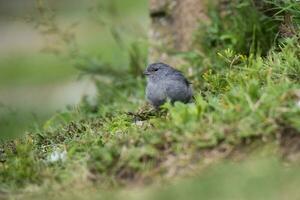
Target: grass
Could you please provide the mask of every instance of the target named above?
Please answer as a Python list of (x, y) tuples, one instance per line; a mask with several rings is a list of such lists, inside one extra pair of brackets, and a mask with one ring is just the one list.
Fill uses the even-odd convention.
[(213, 199), (239, 199), (243, 200), (252, 199), (289, 199), (297, 198), (297, 185), (299, 182), (299, 169), (297, 166), (286, 169), (277, 159), (267, 159), (265, 160), (250, 160), (244, 163), (223, 163), (205, 170), (200, 175), (196, 175), (192, 178), (182, 180), (178, 180), (174, 183), (170, 182), (166, 185), (162, 184), (146, 188), (126, 188), (116, 191), (102, 190), (98, 187), (92, 184), (87, 187), (82, 188), (82, 185), (78, 184), (74, 186), (67, 185), (63, 188), (59, 189), (59, 192), (54, 193), (53, 191), (58, 191), (57, 186), (50, 185), (37, 192), (33, 193), (29, 192), (25, 195), (24, 199), (80, 199), (84, 198), (91, 199), (122, 199), (126, 197), (128, 199), (145, 199), (149, 200), (154, 199), (183, 199), (187, 198), (192, 199), (206, 198)]
[[(143, 97), (142, 86), (131, 85), (130, 81), (121, 86), (116, 83), (112, 94), (105, 94), (105, 99), (111, 97), (106, 104), (99, 104), (98, 111), (91, 112), (91, 108), (88, 104), (73, 112), (61, 114), (47, 122), (47, 126), (20, 139), (7, 144), (2, 147), (6, 153), (4, 157), (5, 161), (1, 166), (1, 188), (17, 188), (35, 184), (40, 184), (50, 181), (68, 182), (78, 178), (72, 175), (73, 168), (79, 164), (84, 168), (80, 175), (98, 183), (118, 186), (137, 180), (151, 181), (157, 177), (164, 177), (170, 169), (186, 165), (193, 160), (203, 149), (215, 147), (222, 143), (232, 146), (238, 145), (246, 139), (256, 138), (274, 140), (278, 134), (286, 134), (281, 131), (287, 128), (300, 131), (299, 117), (300, 109), (296, 105), (295, 93), (299, 86), (299, 80), (289, 72), (298, 69), (298, 60), (287, 60), (286, 57), (295, 58), (299, 48), (295, 48), (298, 44), (292, 39), (283, 44), (280, 52), (272, 52), (266, 57), (246, 58), (238, 64), (232, 66), (229, 62), (227, 68), (220, 71), (203, 73), (204, 82), (202, 93), (196, 93), (195, 103), (186, 105), (177, 102), (174, 106), (166, 105), (168, 115), (152, 116), (148, 111), (142, 111), (133, 115), (125, 114), (138, 108), (138, 104), (132, 106), (132, 101)], [(48, 157), (58, 148), (67, 150), (67, 161), (49, 162)], [(188, 156), (180, 162), (168, 166), (165, 162), (172, 156), (179, 160), (184, 155)], [(124, 87), (128, 88), (124, 95)]]
[(36, 111), (35, 113), (30, 112), (27, 110), (18, 110), (9, 108), (6, 106), (4, 107), (0, 106), (0, 115), (1, 113), (0, 122), (1, 120), (0, 125), (1, 139), (6, 140), (19, 137), (20, 135), (20, 131), (22, 131), (26, 130), (26, 131), (34, 129), (40, 126), (39, 125), (39, 124), (43, 124), (45, 120), (49, 119), (49, 114), (45, 114), (44, 112), (40, 111), (41, 112)]
[[(91, 198), (99, 197), (117, 199), (123, 194), (122, 188), (131, 199), (138, 198), (162, 199), (171, 197), (177, 199), (190, 195), (207, 199), (247, 199), (260, 198), (273, 199), (280, 195), (284, 198), (294, 197), (297, 191), (294, 187), (299, 182), (298, 167), (291, 164), (291, 169), (283, 167), (281, 159), (289, 158), (281, 152), (287, 151), (296, 157), (298, 150), (288, 151), (291, 142), (299, 141), (300, 125), (300, 109), (297, 105), (300, 85), (299, 37), (269, 40), (269, 49), (262, 52), (257, 45), (255, 51), (242, 51), (231, 43), (223, 43), (222, 48), (214, 45), (222, 42), (222, 37), (211, 36), (218, 41), (203, 44), (210, 47), (210, 53), (205, 55), (197, 49), (184, 55), (191, 67), (189, 75), (195, 91), (195, 101), (190, 104), (177, 103), (173, 106), (167, 103), (161, 111), (154, 111), (144, 104), (144, 92), (145, 80), (134, 73), (130, 74), (126, 70), (104, 76), (95, 80), (99, 91), (97, 102), (90, 102), (86, 97), (76, 109), (55, 115), (45, 123), (43, 127), (31, 132), (16, 140), (3, 142), (0, 147), (0, 187), (3, 193), (14, 196), (16, 192), (21, 192), (21, 197), (38, 198), (41, 194), (51, 199), (53, 193), (69, 198), (86, 194)], [(173, 183), (176, 177), (191, 176), (195, 178), (160, 189), (150, 190), (149, 194), (143, 189), (137, 194), (129, 186), (143, 186), (156, 183)], [(253, 155), (256, 159), (260, 153), (267, 157), (276, 157), (265, 161), (249, 161), (244, 164), (229, 163), (214, 165), (209, 165), (229, 158), (234, 160), (240, 158), (246, 160)], [(253, 18), (256, 25), (265, 26), (258, 18)], [(226, 25), (218, 30), (217, 35), (221, 35), (226, 29)], [(25, 191), (34, 191), (32, 195), (27, 195)], [(239, 42), (248, 41), (239, 36)], [(73, 188), (78, 188), (82, 193), (78, 194)], [(201, 43), (201, 36), (194, 41)], [(188, 65), (181, 68), (188, 71)], [(239, 16), (246, 12), (238, 12)], [(272, 32), (269, 36), (277, 35)]]

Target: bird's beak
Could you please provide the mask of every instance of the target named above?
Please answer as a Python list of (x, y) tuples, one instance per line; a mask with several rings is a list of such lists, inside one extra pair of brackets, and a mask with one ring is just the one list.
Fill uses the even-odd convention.
[(142, 73), (146, 76), (150, 75), (150, 73), (146, 71), (145, 71)]

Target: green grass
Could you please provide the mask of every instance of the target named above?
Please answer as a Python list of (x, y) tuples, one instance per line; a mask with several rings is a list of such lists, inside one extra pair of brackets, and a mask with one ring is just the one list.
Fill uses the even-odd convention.
[[(166, 103), (161, 111), (153, 111), (145, 104), (144, 95), (145, 80), (133, 73), (129, 73), (130, 67), (110, 74), (104, 74), (94, 81), (100, 91), (96, 102), (91, 102), (86, 97), (77, 108), (63, 113), (59, 113), (51, 118), (41, 127), (28, 133), (21, 138), (1, 143), (0, 188), (9, 194), (20, 192), (22, 197), (37, 198), (41, 195), (50, 199), (57, 195), (61, 197), (83, 196), (92, 198), (117, 199), (125, 193), (132, 198), (162, 199), (167, 198), (182, 198), (188, 195), (195, 199), (200, 196), (206, 199), (267, 199), (295, 197), (297, 189), (295, 187), (299, 181), (298, 167), (291, 164), (291, 168), (285, 168), (280, 158), (287, 159), (282, 152), (290, 148), (282, 145), (291, 135), (292, 141), (297, 142), (300, 131), (300, 109), (297, 105), (300, 85), (300, 49), (298, 37), (276, 39), (273, 31), (267, 36), (274, 37), (267, 41), (270, 48), (262, 53), (260, 47), (256, 45), (256, 51), (243, 51), (232, 43), (222, 43), (222, 48), (214, 45), (221, 43), (222, 37), (211, 35), (216, 42), (203, 44), (211, 51), (205, 56), (197, 50), (184, 54), (189, 65), (181, 66), (185, 73), (190, 69), (189, 78), (193, 84), (195, 93), (195, 101), (190, 104), (177, 103), (173, 105)], [(170, 185), (176, 178), (184, 176), (198, 176), (160, 189), (149, 190), (150, 195), (142, 188), (138, 194), (128, 186), (143, 186), (155, 183)], [(253, 157), (257, 159), (261, 155), (272, 159), (245, 162), (245, 164), (227, 163), (227, 159), (239, 159), (246, 160)], [(138, 68), (144, 60), (141, 48), (131, 58)], [(102, 71), (101, 65), (91, 65), (87, 72), (92, 73)], [(255, 16), (249, 25), (266, 26)], [(222, 34), (223, 30), (230, 31), (224, 27), (220, 27), (218, 35)], [(195, 42), (201, 43), (201, 38), (196, 37)], [(250, 41), (241, 38), (237, 37), (240, 42)], [(238, 12), (239, 18), (247, 12)], [(26, 191), (34, 191), (32, 195), (25, 194)], [(297, 149), (294, 153), (291, 144), (291, 152), (297, 156)], [(63, 155), (54, 160), (55, 155)], [(250, 47), (248, 43), (243, 46)], [(211, 165), (218, 162), (222, 164)], [(249, 34), (247, 39), (253, 35)]]
[[(145, 189), (144, 187), (126, 188), (120, 190), (102, 189), (92, 184), (87, 187), (82, 188), (83, 185), (79, 183), (75, 186), (66, 184), (63, 188), (56, 185), (48, 185), (41, 190), (33, 193), (28, 192), (21, 197), (24, 199), (83, 199), (125, 199), (141, 199), (152, 200), (156, 199), (160, 200), (169, 199), (214, 199), (239, 199), (243, 200), (252, 199), (294, 199), (298, 197), (297, 185), (299, 184), (299, 167), (297, 166), (286, 168), (277, 159), (257, 159), (236, 163), (230, 162), (222, 163), (216, 166), (202, 170), (200, 174), (195, 174), (187, 180), (180, 179), (175, 182), (170, 181), (155, 186), (151, 186)], [(18, 196), (13, 194), (12, 198)]]
[(20, 136), (20, 132), (23, 133), (36, 128), (39, 127), (39, 124), (43, 124), (45, 120), (46, 120), (52, 115), (41, 111), (39, 112), (37, 111), (34, 113), (27, 110), (16, 110), (9, 108), (0, 106), (0, 115), (1, 113), (0, 122), (0, 127), (1, 139), (6, 140), (16, 138)]
[[(143, 102), (143, 81), (138, 79), (134, 84), (123, 77), (121, 86), (115, 81), (112, 89), (99, 98), (99, 107), (95, 109), (84, 102), (78, 111), (61, 114), (47, 122), (43, 129), (32, 133), (3, 147), (6, 154), (0, 171), (1, 175), (1, 188), (15, 188), (27, 186), (31, 184), (40, 184), (50, 181), (68, 182), (78, 178), (72, 175), (72, 168), (79, 163), (84, 167), (82, 174), (77, 176), (84, 176), (87, 170), (99, 185), (113, 185), (118, 186), (138, 179), (145, 180), (153, 180), (157, 177), (164, 177), (168, 171), (181, 165), (187, 165), (202, 149), (216, 147), (221, 143), (233, 146), (238, 145), (246, 139), (257, 138), (275, 140), (277, 134), (286, 134), (281, 130), (293, 130), (300, 132), (300, 109), (296, 105), (295, 92), (300, 86), (298, 77), (293, 76), (293, 72), (299, 70), (297, 41), (292, 39), (283, 44), (280, 52), (271, 51), (266, 58), (258, 57), (245, 57), (237, 64), (233, 65), (229, 63), (222, 69), (212, 69), (203, 74), (202, 92), (196, 92), (201, 88), (195, 88), (196, 98), (194, 103), (186, 105), (177, 102), (174, 106), (166, 105), (169, 114), (154, 115), (147, 111), (141, 111), (134, 114), (125, 114), (129, 111), (134, 111), (139, 107), (139, 103), (132, 102)], [(67, 152), (67, 161), (50, 163), (46, 161), (56, 148), (64, 148)], [(178, 159), (185, 155), (189, 155), (187, 159), (170, 166), (165, 166), (164, 162), (171, 155)], [(134, 120), (146, 119), (140, 125)], [(231, 52), (224, 54), (229, 59)], [(137, 81), (142, 83), (136, 85)]]

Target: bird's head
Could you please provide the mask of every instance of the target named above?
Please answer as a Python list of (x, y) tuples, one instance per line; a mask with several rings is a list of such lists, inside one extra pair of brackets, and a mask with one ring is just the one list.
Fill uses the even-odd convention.
[(157, 78), (165, 76), (167, 73), (175, 69), (166, 64), (162, 63), (158, 62), (160, 63), (153, 63), (149, 65), (148, 66), (144, 72), (144, 74), (147, 78), (152, 79), (157, 79)]

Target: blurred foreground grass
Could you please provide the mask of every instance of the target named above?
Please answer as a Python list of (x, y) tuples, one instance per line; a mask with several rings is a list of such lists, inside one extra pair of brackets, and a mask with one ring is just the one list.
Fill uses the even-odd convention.
[(220, 199), (227, 200), (237, 199), (242, 200), (250, 199), (263, 200), (273, 200), (278, 199), (282, 200), (286, 199), (297, 199), (299, 194), (297, 190), (297, 186), (300, 180), (299, 166), (296, 166), (285, 168), (279, 161), (268, 159), (262, 160), (250, 160), (244, 163), (220, 163), (210, 169), (205, 170), (199, 177), (195, 178), (191, 181), (190, 180), (163, 190), (157, 195), (155, 194), (153, 199), (196, 199), (207, 199), (216, 200)]
[[(200, 174), (193, 174), (193, 178), (178, 179), (175, 181), (167, 181), (163, 183), (158, 183), (146, 188), (141, 186), (130, 187), (126, 187), (119, 190), (104, 188), (100, 188), (92, 184), (87, 187), (85, 187), (79, 182), (71, 187), (67, 185), (60, 187), (56, 185), (49, 185), (35, 194), (34, 188), (28, 188), (26, 194), (22, 195), (22, 199), (98, 199), (117, 200), (121, 199), (138, 200), (142, 199), (147, 200), (166, 200), (168, 199), (181, 200), (185, 199), (190, 200), (206, 199), (215, 200), (223, 199), (221, 200), (282, 200), (297, 199), (299, 196), (298, 187), (300, 180), (299, 165), (294, 165), (287, 167), (276, 159), (264, 158), (240, 162), (222, 162), (208, 168), (201, 170)], [(18, 198), (19, 195), (12, 195), (11, 198)]]

